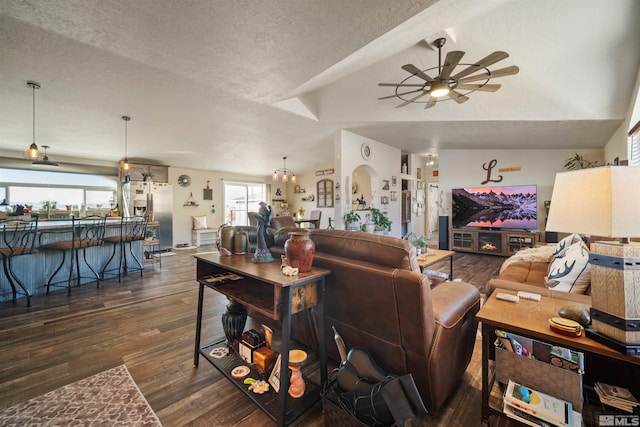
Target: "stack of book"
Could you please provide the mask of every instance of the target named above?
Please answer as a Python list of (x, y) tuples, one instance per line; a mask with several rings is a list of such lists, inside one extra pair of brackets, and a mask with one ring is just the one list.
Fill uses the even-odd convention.
[(572, 404), (561, 399), (536, 391), (510, 380), (504, 398), (504, 413), (509, 417), (517, 420), (525, 424), (536, 427), (541, 426), (548, 427), (552, 426), (561, 427), (574, 427), (580, 416), (573, 411)]
[(632, 413), (637, 412), (640, 404), (633, 394), (626, 388), (615, 386), (600, 382), (595, 382), (594, 388), (599, 397), (601, 403), (616, 408)]

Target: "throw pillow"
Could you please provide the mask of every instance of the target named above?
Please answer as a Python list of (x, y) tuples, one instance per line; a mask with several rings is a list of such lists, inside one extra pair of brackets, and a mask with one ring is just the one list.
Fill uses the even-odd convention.
[(192, 216), (193, 222), (193, 229), (196, 230), (203, 229), (207, 229), (207, 217), (205, 216)]
[(556, 291), (585, 294), (590, 285), (590, 273), (589, 252), (582, 239), (567, 248), (563, 256), (553, 259), (549, 266), (549, 273), (546, 280), (547, 289), (548, 288)]
[(574, 233), (560, 240), (556, 246), (556, 248), (552, 255), (552, 259), (564, 256), (569, 247), (577, 242), (582, 240), (579, 234)]

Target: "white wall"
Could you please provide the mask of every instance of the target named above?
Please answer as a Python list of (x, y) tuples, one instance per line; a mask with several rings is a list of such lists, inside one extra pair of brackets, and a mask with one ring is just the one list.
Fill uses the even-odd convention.
[[(329, 173), (321, 175), (316, 175), (316, 170), (304, 172), (296, 175), (296, 184), (288, 184), (287, 199), (289, 206), (288, 211), (293, 214), (298, 211), (299, 207), (303, 207), (305, 211), (304, 218), (309, 218), (312, 210), (318, 210), (322, 211), (320, 228), (324, 229), (328, 227), (329, 223), (329, 216), (335, 221), (334, 208), (318, 208), (318, 199), (317, 184), (319, 180), (329, 179), (334, 181), (334, 192), (335, 190), (335, 173)], [(326, 171), (334, 168), (332, 164), (327, 164), (318, 168), (317, 171)], [(294, 190), (296, 185), (305, 190), (305, 193), (295, 193)], [(313, 195), (313, 200), (308, 200), (310, 195)], [(308, 224), (301, 224), (305, 226)]]
[(614, 135), (605, 146), (605, 158), (608, 163), (613, 163), (613, 160), (617, 157), (621, 160), (628, 160), (628, 132), (640, 119), (640, 69), (639, 69), (631, 99), (627, 114), (623, 122)]
[[(401, 237), (401, 219), (400, 196), (396, 202), (391, 202), (387, 205), (381, 205), (380, 196), (388, 196), (393, 187), (388, 191), (382, 191), (383, 180), (391, 180), (392, 175), (398, 177), (396, 189), (400, 194), (400, 165), (401, 151), (398, 149), (348, 131), (342, 130), (335, 135), (334, 141), (335, 171), (336, 181), (340, 183), (340, 200), (335, 204), (334, 217), (338, 219), (335, 228), (345, 229), (344, 216), (351, 208), (351, 187), (353, 171), (359, 166), (366, 166), (371, 176), (370, 190), (368, 194), (358, 191), (357, 196), (363, 194), (368, 206), (373, 206), (387, 213), (392, 223), (390, 235)], [(367, 160), (363, 159), (361, 152), (361, 145), (366, 142), (371, 146), (371, 157)], [(357, 183), (365, 188), (367, 183)]]
[[(191, 244), (192, 216), (207, 216), (207, 227), (217, 229), (224, 221), (224, 181), (238, 181), (271, 184), (271, 177), (241, 175), (202, 170), (169, 167), (169, 182), (173, 186), (173, 246), (183, 243)], [(187, 187), (178, 186), (177, 179), (182, 173), (191, 177), (191, 185)], [(213, 200), (203, 200), (203, 190), (207, 185), (207, 180), (211, 181), (209, 185), (213, 192)], [(191, 194), (199, 206), (183, 206)], [(215, 205), (215, 214), (210, 211)]]
[[(494, 185), (537, 185), (538, 197), (538, 229), (543, 231), (546, 215), (544, 211), (543, 202), (551, 199), (552, 191), (556, 173), (563, 171), (567, 159), (573, 157), (577, 152), (590, 161), (598, 161), (598, 165), (602, 165), (604, 160), (604, 150), (599, 149), (569, 150), (439, 150), (439, 189), (443, 194), (443, 199), (448, 209), (446, 215), (450, 215), (451, 210), (451, 189), (465, 187), (478, 187)], [(482, 167), (489, 164), (494, 158), (497, 162), (490, 179), (498, 179), (502, 175), (502, 180), (498, 182), (490, 182), (484, 185), (482, 183), (487, 177), (487, 171)], [(499, 168), (521, 168), (517, 171), (507, 171), (499, 172)]]

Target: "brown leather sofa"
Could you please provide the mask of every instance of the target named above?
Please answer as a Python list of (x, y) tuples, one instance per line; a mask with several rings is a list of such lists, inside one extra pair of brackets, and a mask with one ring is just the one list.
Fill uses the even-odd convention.
[[(548, 273), (551, 252), (543, 250), (546, 248), (538, 247), (545, 253), (549, 252), (549, 258), (545, 260), (537, 259), (533, 260), (521, 259), (518, 260), (508, 259), (502, 267), (498, 277), (490, 279), (487, 284), (488, 293), (490, 294), (496, 289), (503, 289), (517, 291), (524, 291), (564, 300), (577, 302), (589, 305), (593, 302), (589, 291), (585, 294), (563, 292), (554, 290), (546, 287), (545, 283), (545, 279)], [(590, 236), (585, 243), (590, 248), (592, 243), (599, 241), (613, 240), (610, 238), (605, 238), (597, 236)]]
[[(428, 278), (420, 272), (414, 247), (406, 240), (356, 231), (332, 230), (309, 230), (316, 247), (313, 266), (329, 269), (332, 273), (327, 279), (325, 296), (327, 349), (331, 359), (340, 360), (331, 329), (334, 325), (343, 338), (347, 347), (361, 346), (369, 351), (377, 364), (388, 372), (400, 375), (411, 373), (429, 411), (436, 412), (457, 387), (471, 359), (477, 330), (476, 314), (480, 306), (480, 293), (472, 284), (458, 282), (446, 282), (432, 288)], [(294, 318), (292, 332), (295, 338), (312, 347), (317, 347), (315, 324), (309, 311), (303, 311)], [(274, 257), (284, 253), (283, 245), (288, 237), (284, 228), (274, 235), (274, 245), (270, 249)]]

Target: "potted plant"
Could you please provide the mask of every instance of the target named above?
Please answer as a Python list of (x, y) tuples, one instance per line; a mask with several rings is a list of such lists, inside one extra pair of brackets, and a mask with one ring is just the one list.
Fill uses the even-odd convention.
[(576, 152), (574, 156), (565, 160), (566, 162), (564, 165), (565, 169), (569, 170), (573, 170), (589, 168), (595, 167), (598, 161), (591, 161), (587, 160), (581, 155)]
[(388, 233), (391, 229), (391, 225), (392, 223), (386, 215), (377, 208), (368, 208), (369, 213), (367, 215), (370, 219), (370, 220), (374, 225), (374, 231), (380, 231), (378, 232)]
[(360, 215), (355, 211), (353, 210), (348, 212), (347, 212), (344, 217), (345, 222), (348, 230), (358, 230), (359, 228), (359, 222), (361, 219)]
[(154, 175), (150, 170), (146, 170), (148, 171), (144, 171), (141, 173), (143, 177), (144, 182), (145, 181), (151, 181)]
[(418, 254), (427, 252), (427, 241), (423, 236), (411, 243), (416, 247)]

